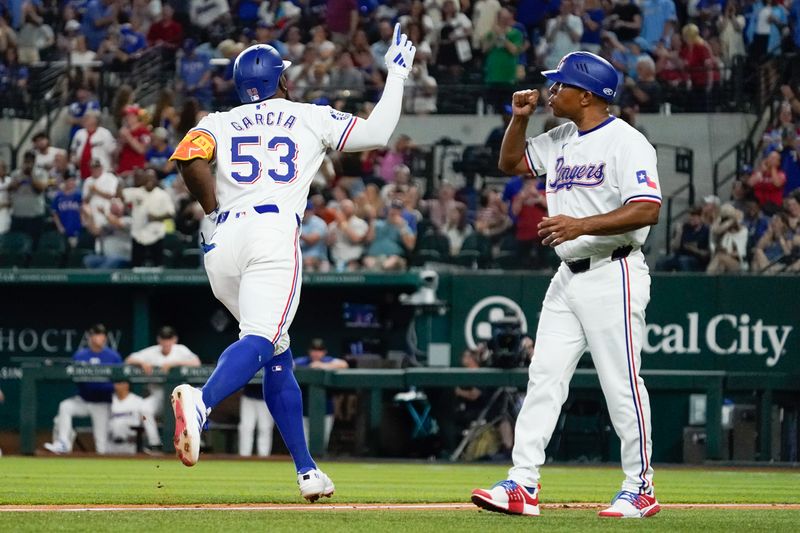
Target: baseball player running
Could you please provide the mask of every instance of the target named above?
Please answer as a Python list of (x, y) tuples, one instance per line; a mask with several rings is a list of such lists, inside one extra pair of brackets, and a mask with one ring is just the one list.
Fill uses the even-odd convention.
[(655, 150), (637, 130), (608, 113), (608, 104), (616, 95), (619, 75), (607, 61), (589, 52), (575, 52), (563, 57), (556, 70), (542, 72), (553, 83), (548, 100), (556, 116), (571, 120), (547, 133), (525, 140), (526, 127), (540, 96), (536, 89), (513, 94), (513, 116), (503, 139), (499, 167), (509, 174), (531, 173), (545, 176), (549, 215), (538, 226), (544, 245), (553, 246), (563, 262), (553, 278), (544, 300), (537, 332), (534, 356), (530, 366), (528, 392), (516, 422), (513, 464), (506, 479), (487, 489), (473, 490), (472, 503), (488, 510), (521, 515), (539, 515), (540, 466), (545, 462), (545, 451), (568, 393), (568, 385), (583, 352), (589, 348), (616, 432), (621, 440), (621, 456), (625, 479), (610, 506), (598, 514), (604, 517), (641, 518), (651, 516), (661, 510), (653, 492), (652, 443), (648, 392), (639, 373), (650, 282), (648, 270), (641, 249), (651, 225), (657, 224), (661, 201)]
[[(270, 45), (256, 45), (244, 50), (235, 60), (233, 78), (242, 105), (226, 112), (214, 113), (206, 117), (184, 137), (173, 155), (190, 191), (217, 227), (204, 246), (205, 265), (214, 295), (229, 309), (240, 324), (240, 338), (222, 353), (215, 370), (201, 390), (182, 384), (171, 393), (176, 425), (174, 441), (178, 457), (189, 467), (198, 461), (201, 431), (209, 413), (219, 402), (246, 384), (262, 367), (264, 399), (295, 462), (301, 495), (311, 502), (334, 493), (334, 484), (312, 460), (304, 439), (301, 393), (292, 371), (292, 356), (288, 331), (298, 305), (301, 283), (301, 261), (298, 239), (310, 184), (329, 148), (344, 151), (362, 151), (387, 145), (400, 116), (404, 82), (410, 71), (416, 49), (396, 25), (390, 47), (385, 56), (389, 72), (382, 97), (366, 121), (324, 106), (294, 102), (290, 100), (283, 71), (289, 66)], [(212, 162), (216, 163), (216, 172), (212, 174)]]

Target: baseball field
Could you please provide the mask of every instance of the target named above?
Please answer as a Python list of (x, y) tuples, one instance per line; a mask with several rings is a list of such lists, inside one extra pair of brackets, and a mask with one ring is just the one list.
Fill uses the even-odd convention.
[(413, 463), (324, 462), (320, 465), (337, 483), (334, 498), (312, 505), (303, 503), (296, 488), (292, 465), (289, 461), (202, 460), (195, 468), (186, 468), (169, 456), (156, 459), (131, 459), (7, 457), (0, 459), (0, 531), (325, 531), (417, 531), (517, 531), (534, 526), (551, 531), (590, 531), (646, 528), (651, 531), (798, 531), (800, 520), (800, 471), (774, 469), (661, 467), (656, 470), (657, 496), (663, 507), (660, 514), (644, 521), (625, 521), (598, 518), (595, 511), (612, 497), (622, 475), (616, 467), (552, 466), (543, 471), (542, 517), (515, 517), (480, 511), (468, 503), (471, 488), (486, 487), (505, 476), (505, 466)]

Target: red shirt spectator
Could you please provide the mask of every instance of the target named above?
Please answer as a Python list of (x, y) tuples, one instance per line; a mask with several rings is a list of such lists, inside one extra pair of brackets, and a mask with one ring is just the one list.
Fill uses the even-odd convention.
[(719, 81), (720, 77), (716, 62), (709, 46), (699, 35), (699, 30), (695, 24), (689, 24), (684, 27), (683, 32), (684, 44), (680, 54), (693, 87), (707, 87)]
[(762, 162), (760, 169), (754, 172), (748, 180), (748, 184), (752, 187), (759, 204), (763, 207), (768, 204), (772, 204), (778, 207), (782, 206), (784, 188), (786, 183), (786, 174), (780, 169), (781, 159), (781, 154), (777, 151), (772, 151)]
[(174, 8), (168, 4), (164, 4), (162, 10), (162, 16), (160, 20), (152, 24), (147, 35), (148, 44), (151, 46), (162, 44), (173, 50), (177, 50), (181, 45), (183, 41), (183, 29), (180, 23), (173, 19), (174, 13)]
[(327, 0), (327, 26), (329, 31), (333, 34), (342, 34), (350, 37), (357, 27), (358, 15), (358, 4), (356, 0)]
[(538, 234), (538, 225), (547, 214), (547, 206), (544, 191), (540, 191), (536, 179), (530, 178), (525, 180), (522, 190), (514, 198), (512, 202), (512, 211), (517, 218), (516, 227), (516, 239), (519, 241), (541, 241), (541, 238)]
[(123, 126), (119, 131), (118, 142), (121, 147), (117, 171), (119, 175), (124, 175), (137, 168), (144, 168), (146, 165), (146, 159), (145, 155), (150, 143), (151, 132), (148, 126), (141, 122), (139, 114), (141, 110), (138, 106), (128, 106), (125, 110), (125, 121)]

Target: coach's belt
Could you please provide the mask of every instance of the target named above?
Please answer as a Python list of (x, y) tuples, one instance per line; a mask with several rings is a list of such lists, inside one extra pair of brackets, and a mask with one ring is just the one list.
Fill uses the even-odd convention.
[[(253, 206), (253, 208), (258, 214), (271, 213), (279, 213), (279, 207), (274, 204), (263, 204), (261, 205)], [(224, 223), (232, 213), (236, 219), (244, 215), (248, 211), (239, 211), (235, 212), (229, 211), (219, 212), (216, 221), (217, 225)]]
[[(592, 258), (585, 258), (571, 261), (565, 261), (565, 263), (572, 273), (576, 274), (588, 271), (591, 267)], [(629, 254), (633, 251), (634, 247), (632, 245), (628, 245), (617, 248), (613, 251), (610, 257), (610, 261), (618, 260), (629, 256)]]

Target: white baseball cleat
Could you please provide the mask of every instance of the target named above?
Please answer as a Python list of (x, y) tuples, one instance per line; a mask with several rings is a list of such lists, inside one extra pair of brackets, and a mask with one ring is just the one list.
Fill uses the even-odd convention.
[(490, 511), (516, 515), (540, 516), (539, 501), (538, 497), (540, 488), (538, 484), (532, 492), (512, 480), (505, 480), (499, 482), (489, 489), (476, 489), (472, 491), (471, 500), (478, 507)]
[(625, 518), (644, 518), (652, 516), (656, 514), (660, 511), (660, 506), (653, 494), (640, 494), (629, 491), (619, 491), (611, 502), (611, 506), (599, 512), (598, 515), (602, 517)]
[(56, 441), (51, 443), (46, 443), (42, 446), (50, 452), (58, 455), (71, 453), (70, 451), (65, 443), (61, 441)]
[(174, 447), (177, 457), (187, 466), (192, 466), (196, 464), (199, 458), (200, 444), (200, 432), (206, 421), (206, 414), (207, 410), (203, 401), (201, 390), (186, 384), (177, 386), (172, 392), (171, 401), (175, 417)]
[(308, 501), (313, 503), (321, 497), (331, 497), (335, 491), (335, 487), (331, 479), (323, 472), (317, 469), (313, 469), (309, 471), (298, 475), (297, 481), (301, 495)]

